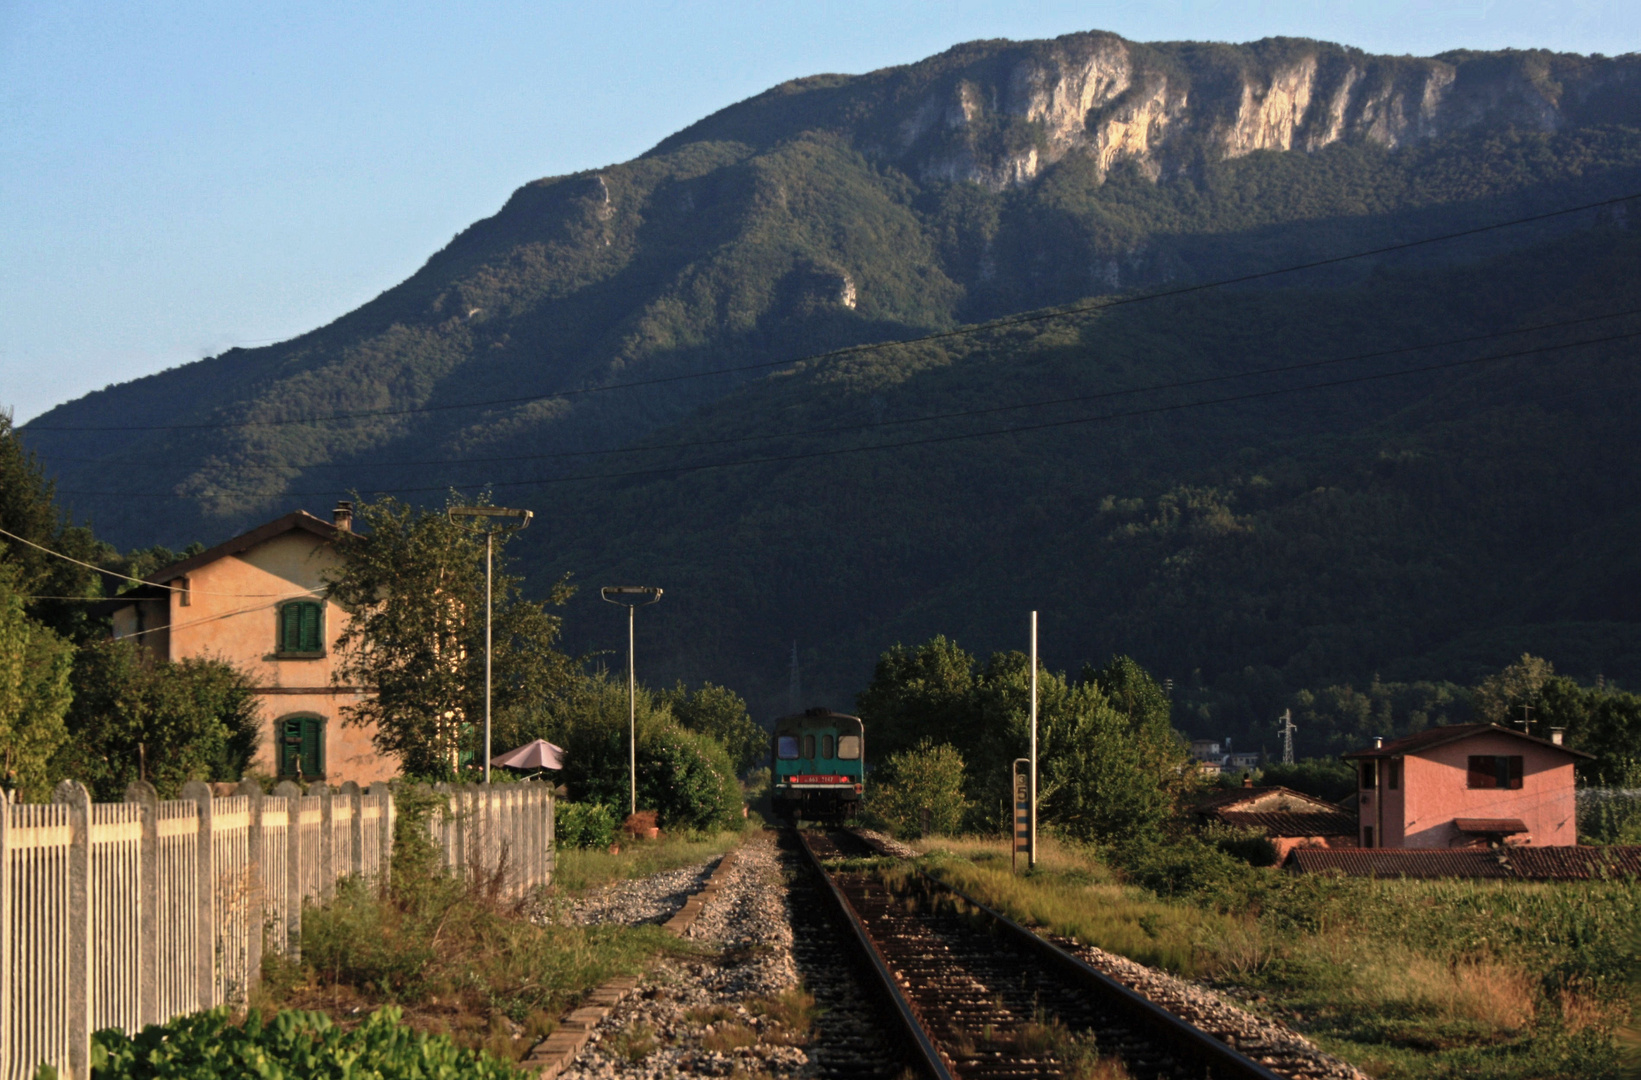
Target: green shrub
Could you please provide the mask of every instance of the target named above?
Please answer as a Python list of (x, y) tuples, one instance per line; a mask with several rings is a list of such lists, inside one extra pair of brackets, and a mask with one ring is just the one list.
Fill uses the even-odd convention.
[(557, 804), (555, 815), (555, 830), (557, 846), (564, 848), (603, 849), (614, 843), (619, 822), (615, 813), (609, 806), (597, 803), (581, 803), (562, 801)]
[(1199, 835), (1204, 842), (1222, 852), (1256, 867), (1266, 867), (1276, 865), (1276, 847), (1262, 829), (1251, 827), (1237, 827), (1220, 824), (1207, 825)]
[(867, 808), (869, 814), (903, 837), (924, 833), (923, 819), (927, 814), (927, 832), (949, 834), (957, 830), (968, 807), (964, 794), (965, 768), (962, 756), (954, 747), (924, 739), (912, 749), (891, 754), (874, 772)]
[(512, 1080), (519, 1075), (511, 1066), (485, 1053), (460, 1050), (449, 1038), (416, 1032), (400, 1024), (400, 1010), (388, 1006), (373, 1013), (358, 1028), (343, 1029), (318, 1012), (281, 1011), (265, 1024), (258, 1010), (250, 1010), (242, 1027), (231, 1023), (225, 1010), (219, 1009), (180, 1017), (164, 1025), (151, 1025), (132, 1038), (116, 1028), (99, 1031), (93, 1036), (93, 1074), (100, 1080), (144, 1080), (166, 1078), (205, 1080), (254, 1076), (270, 1080), (322, 1080), (326, 1078), (369, 1078), (373, 1080), (428, 1080), (455, 1076), (468, 1080)]

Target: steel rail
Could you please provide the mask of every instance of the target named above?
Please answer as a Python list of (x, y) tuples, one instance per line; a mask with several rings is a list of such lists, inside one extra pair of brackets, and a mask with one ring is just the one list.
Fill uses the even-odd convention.
[(1224, 1043), (1214, 1036), (1155, 1003), (1000, 912), (976, 900), (952, 886), (920, 870), (923, 879), (963, 900), (1012, 934), (1024, 946), (1031, 949), (1099, 997), (1102, 1005), (1107, 1005), (1137, 1026), (1149, 1030), (1170, 1052), (1192, 1059), (1204, 1069), (1203, 1075), (1219, 1078), (1236, 1077), (1251, 1080), (1291, 1080)]
[(916, 1065), (934, 1080), (958, 1080), (952, 1068), (926, 1029), (916, 1007), (901, 989), (894, 974), (854, 907), (827, 871), (801, 830), (794, 828), (793, 832), (812, 869), (820, 876), (832, 897), (838, 912), (849, 927), (863, 957), (876, 976), (879, 988), (889, 1002), (908, 1038), (907, 1044)]
[[(1167, 1010), (997, 910), (922, 870), (919, 877), (932, 887), (958, 898), (983, 914), (1026, 949), (1043, 958), (1126, 1023), (1149, 1034), (1159, 1045), (1167, 1047), (1169, 1052), (1196, 1065), (1203, 1076), (1239, 1080), (1289, 1080), (1179, 1016)], [(847, 828), (842, 832), (879, 854), (888, 854), (880, 843)]]

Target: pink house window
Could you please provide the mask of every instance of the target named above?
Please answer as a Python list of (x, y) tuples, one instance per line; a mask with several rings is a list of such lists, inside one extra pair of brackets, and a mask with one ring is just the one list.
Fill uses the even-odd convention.
[(1513, 756), (1497, 755), (1473, 755), (1468, 757), (1467, 786), (1472, 789), (1520, 789), (1523, 785), (1523, 757), (1518, 755)]

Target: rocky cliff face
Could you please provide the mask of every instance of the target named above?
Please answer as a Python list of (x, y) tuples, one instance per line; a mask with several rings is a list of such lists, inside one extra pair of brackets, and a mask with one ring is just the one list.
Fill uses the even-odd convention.
[[(1146, 45), (1103, 33), (1084, 33), (1044, 42), (983, 42), (966, 45), (921, 63), (848, 80), (807, 80), (777, 88), (718, 116), (813, 97), (869, 154), (892, 161), (922, 180), (965, 180), (997, 190), (1024, 183), (1070, 155), (1086, 155), (1102, 174), (1126, 161), (1156, 179), (1198, 164), (1261, 151), (1315, 151), (1339, 141), (1359, 140), (1393, 148), (1480, 125), (1553, 132), (1569, 122), (1641, 122), (1634, 100), (1641, 83), (1641, 57), (1581, 57), (1544, 52), (1454, 53), (1432, 58), (1380, 57), (1321, 42), (1276, 38), (1244, 46), (1191, 43)], [(710, 119), (680, 136), (710, 136)]]

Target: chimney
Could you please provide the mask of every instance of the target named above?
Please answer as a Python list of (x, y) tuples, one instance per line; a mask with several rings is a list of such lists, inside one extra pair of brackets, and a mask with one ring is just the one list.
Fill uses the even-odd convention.
[(1244, 773), (1242, 780), (1242, 787), (1245, 788), (1250, 789), (1254, 786), (1252, 778), (1250, 773)]
[(1383, 736), (1375, 736), (1373, 740), (1373, 749), (1382, 749), (1383, 745)]
[(1563, 745), (1564, 735), (1564, 728), (1555, 727), (1551, 729), (1550, 737), (1553, 744), (1558, 746)]
[(352, 532), (353, 503), (345, 500), (337, 503), (333, 513), (333, 525), (340, 531)]

